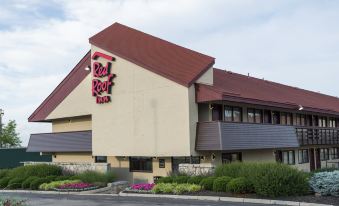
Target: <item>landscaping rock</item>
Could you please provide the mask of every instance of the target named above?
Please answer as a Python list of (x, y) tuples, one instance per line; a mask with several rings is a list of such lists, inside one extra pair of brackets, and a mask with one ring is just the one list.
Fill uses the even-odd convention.
[(113, 182), (111, 186), (112, 190), (113, 195), (114, 194), (118, 194), (122, 191), (126, 189), (129, 185), (128, 181), (116, 181), (118, 182)]

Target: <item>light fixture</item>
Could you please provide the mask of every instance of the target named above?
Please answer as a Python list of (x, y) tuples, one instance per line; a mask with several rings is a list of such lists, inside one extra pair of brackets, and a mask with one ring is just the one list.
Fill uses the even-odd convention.
[(90, 66), (89, 66), (85, 67), (86, 72), (87, 71), (90, 71), (91, 70)]
[(302, 105), (297, 105), (299, 106), (298, 110), (300, 111), (304, 109)]

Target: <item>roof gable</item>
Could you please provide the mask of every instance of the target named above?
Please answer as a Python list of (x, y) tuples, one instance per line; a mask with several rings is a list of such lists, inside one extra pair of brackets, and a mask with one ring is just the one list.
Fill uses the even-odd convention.
[(187, 87), (191, 85), (206, 71), (214, 65), (214, 58), (191, 50), (177, 45), (161, 39), (131, 28), (118, 23), (113, 24), (89, 39), (90, 43), (98, 47), (123, 58), (153, 72)]
[(203, 85), (199, 84), (197, 90), (197, 101), (199, 102), (224, 99), (235, 100), (242, 102), (261, 104), (282, 107), (297, 109), (298, 105), (302, 105), (307, 111), (313, 111), (323, 113), (339, 114), (339, 98), (323, 94), (302, 89), (281, 84), (261, 79), (250, 77), (243, 75), (218, 69), (214, 69), (214, 86)]
[(90, 65), (90, 63), (91, 57), (90, 59), (91, 52), (89, 51), (65, 78), (54, 90), (41, 104), (31, 115), (28, 119), (29, 122), (45, 121), (46, 117), (69, 95), (90, 72), (84, 69), (85, 67)]

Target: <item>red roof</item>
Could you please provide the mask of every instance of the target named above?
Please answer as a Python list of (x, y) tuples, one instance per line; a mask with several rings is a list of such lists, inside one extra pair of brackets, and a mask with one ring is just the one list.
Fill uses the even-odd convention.
[(191, 50), (139, 31), (115, 22), (114, 24), (108, 27), (99, 33), (90, 38), (89, 42), (94, 45), (134, 63), (142, 67), (171, 80), (187, 87), (193, 83), (208, 69), (213, 66), (215, 58)]
[(309, 111), (339, 115), (339, 98), (301, 89), (269, 81), (251, 77), (218, 69), (214, 69), (214, 85), (210, 86), (201, 84), (197, 84), (197, 102), (203, 102), (217, 100), (226, 100), (240, 102), (263, 105), (293, 109), (298, 109), (299, 105), (303, 106), (305, 111)]
[(90, 71), (85, 70), (85, 67), (90, 66), (90, 50), (80, 61), (66, 77), (54, 90), (41, 104), (31, 115), (28, 119), (29, 123), (30, 122), (44, 121), (51, 112), (70, 94), (90, 72)]

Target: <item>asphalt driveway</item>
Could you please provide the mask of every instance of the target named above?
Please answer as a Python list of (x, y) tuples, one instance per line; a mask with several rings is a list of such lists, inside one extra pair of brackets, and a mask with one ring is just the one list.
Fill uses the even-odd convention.
[(181, 205), (200, 206), (202, 205), (207, 206), (257, 206), (262, 204), (233, 203), (209, 201), (189, 200), (178, 200), (174, 199), (154, 198), (132, 197), (103, 196), (93, 195), (87, 196), (73, 195), (61, 194), (63, 195), (53, 194), (47, 194), (9, 193), (1, 193), (0, 196), (2, 198), (6, 197), (10, 197), (18, 199), (23, 199), (27, 200), (27, 205), (38, 206), (58, 206), (62, 205), (71, 206), (141, 206), (145, 205), (150, 206), (154, 205), (169, 206), (183, 206)]

